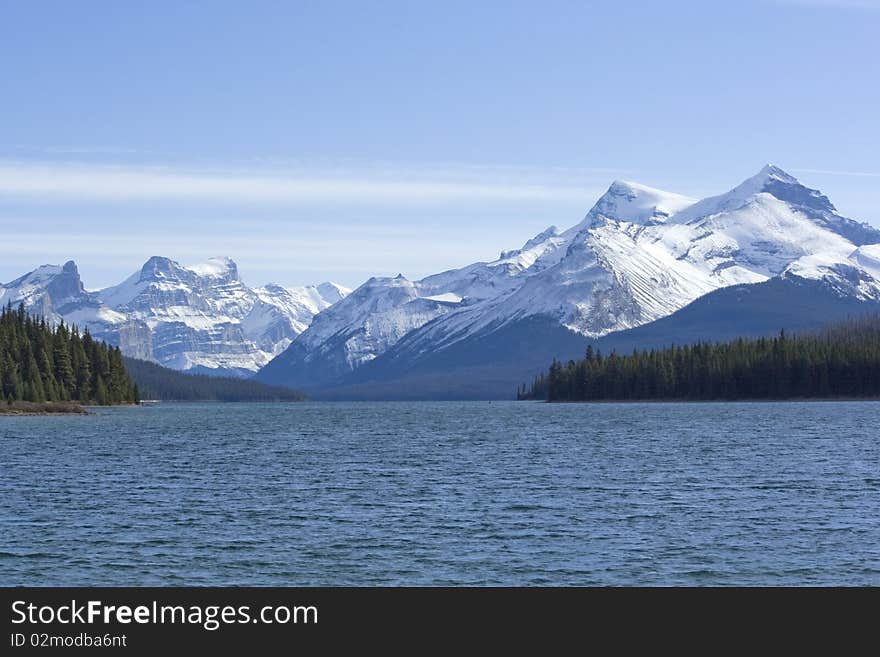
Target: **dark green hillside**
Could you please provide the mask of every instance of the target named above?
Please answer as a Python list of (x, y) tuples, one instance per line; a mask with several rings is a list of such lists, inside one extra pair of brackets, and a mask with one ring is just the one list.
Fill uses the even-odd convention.
[(623, 356), (613, 353), (605, 356), (589, 347), (584, 359), (567, 363), (553, 362), (547, 374), (537, 377), (530, 388), (521, 388), (518, 393), (519, 399), (547, 399), (551, 401), (634, 400), (666, 399), (671, 400), (834, 398), (880, 398), (880, 315), (844, 322), (821, 331), (791, 337), (782, 332), (775, 338), (741, 339), (723, 343), (699, 343), (656, 350), (638, 350)]
[(305, 398), (301, 393), (284, 387), (267, 385), (251, 380), (200, 374), (186, 374), (149, 362), (123, 356), (125, 366), (137, 384), (143, 399), (153, 399), (171, 401), (300, 401)]
[(54, 328), (41, 319), (26, 314), (23, 305), (16, 309), (9, 305), (0, 312), (0, 397), (8, 403), (24, 401), (40, 404), (46, 402), (73, 402), (103, 405), (129, 403), (137, 403), (139, 396), (139, 390), (126, 371), (119, 349), (93, 339), (87, 330), (82, 334), (74, 327), (69, 327), (62, 323)]

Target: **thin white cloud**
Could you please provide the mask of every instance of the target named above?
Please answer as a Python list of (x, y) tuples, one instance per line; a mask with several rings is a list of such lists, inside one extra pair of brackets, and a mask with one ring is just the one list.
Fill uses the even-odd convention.
[[(70, 259), (76, 260), (87, 288), (97, 289), (118, 283), (142, 266), (149, 256), (162, 254), (184, 264), (193, 264), (215, 255), (229, 255), (236, 261), (245, 280), (253, 284), (271, 281), (302, 285), (329, 278), (354, 286), (372, 275), (393, 275), (401, 271), (414, 278), (468, 263), (497, 257), (496, 245), (486, 246), (487, 240), (475, 239), (463, 242), (454, 235), (435, 236), (426, 248), (425, 241), (385, 234), (340, 236), (328, 234), (303, 237), (271, 235), (237, 236), (233, 239), (202, 233), (176, 233), (173, 240), (154, 233), (136, 233), (125, 235), (69, 232), (54, 234), (48, 239), (44, 232), (15, 232), (4, 234), (0, 246), (0, 283), (12, 280), (41, 264), (60, 264)], [(325, 272), (320, 276), (302, 276), (306, 272)]]
[(72, 146), (59, 146), (41, 149), (42, 152), (51, 155), (143, 155), (148, 152), (135, 149), (109, 146), (94, 146), (90, 147)]
[(880, 0), (772, 0), (777, 4), (804, 6), (837, 9), (857, 9), (880, 10)]
[(815, 169), (792, 169), (792, 171), (799, 173), (804, 173), (822, 175), (829, 175), (853, 177), (880, 177), (880, 172), (841, 171), (837, 170)]
[(184, 200), (258, 203), (343, 202), (415, 203), (457, 201), (583, 201), (595, 197), (597, 188), (589, 189), (569, 182), (555, 183), (546, 176), (539, 180), (520, 179), (463, 171), (458, 179), (448, 173), (434, 176), (403, 171), (394, 173), (308, 172), (269, 172), (254, 174), (245, 172), (192, 171), (183, 169), (55, 164), (0, 163), (0, 195), (35, 197), (43, 201), (56, 199), (112, 201), (141, 200)]

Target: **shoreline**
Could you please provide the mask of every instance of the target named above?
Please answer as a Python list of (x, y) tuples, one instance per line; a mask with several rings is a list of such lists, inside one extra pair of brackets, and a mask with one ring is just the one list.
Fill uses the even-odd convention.
[(16, 401), (18, 402), (6, 403), (0, 402), (0, 416), (35, 416), (58, 415), (86, 415), (90, 413), (78, 402), (44, 402), (40, 403), (34, 402)]
[(730, 404), (753, 403), (793, 403), (866, 402), (880, 402), (880, 397), (876, 396), (869, 397), (812, 397), (798, 398), (722, 399), (613, 399), (587, 400), (515, 400), (519, 401), (535, 401), (550, 404)]
[(95, 415), (90, 409), (116, 407), (136, 407), (140, 404), (115, 404), (108, 406), (103, 406), (91, 404), (83, 404), (79, 402), (31, 402), (19, 401), (10, 403), (0, 402), (0, 417), (50, 416), (62, 416)]

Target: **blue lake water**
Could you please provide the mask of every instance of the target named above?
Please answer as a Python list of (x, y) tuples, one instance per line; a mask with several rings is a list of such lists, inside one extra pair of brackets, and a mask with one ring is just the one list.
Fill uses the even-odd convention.
[(164, 404), (154, 407), (103, 409), (88, 417), (0, 417), (0, 585), (379, 585), (418, 584), (533, 585), (880, 584), (880, 403), (596, 404), (553, 405), (515, 402), (402, 403)]

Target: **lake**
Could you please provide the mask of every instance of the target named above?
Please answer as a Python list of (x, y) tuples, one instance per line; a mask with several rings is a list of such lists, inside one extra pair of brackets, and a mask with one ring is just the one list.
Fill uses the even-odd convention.
[(0, 417), (0, 584), (8, 585), (880, 585), (880, 402), (633, 404), (547, 404), (531, 402), (341, 403), (283, 404), (163, 404), (151, 407), (98, 409), (89, 417)]

